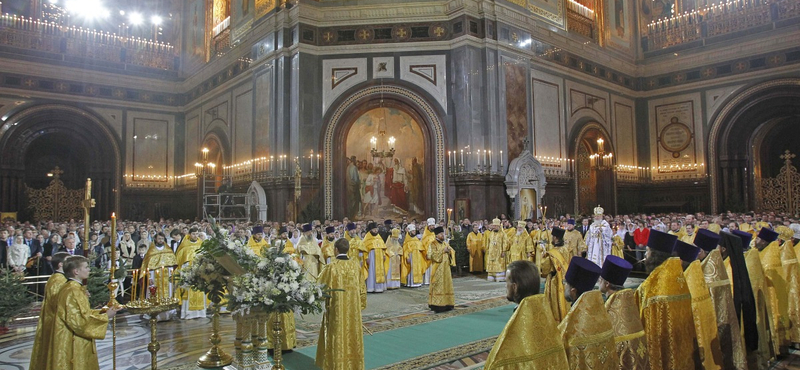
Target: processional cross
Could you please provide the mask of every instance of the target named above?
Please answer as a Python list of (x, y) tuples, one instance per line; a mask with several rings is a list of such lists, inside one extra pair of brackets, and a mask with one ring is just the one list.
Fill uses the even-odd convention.
[[(85, 190), (85, 196), (82, 202), (82, 207), (84, 210), (84, 240), (87, 241), (89, 240), (90, 225), (89, 226), (90, 218), (90, 209), (95, 207), (96, 204), (94, 199), (91, 196), (91, 185), (92, 183), (91, 178), (87, 178)], [(84, 248), (84, 255), (88, 254), (88, 248)]]

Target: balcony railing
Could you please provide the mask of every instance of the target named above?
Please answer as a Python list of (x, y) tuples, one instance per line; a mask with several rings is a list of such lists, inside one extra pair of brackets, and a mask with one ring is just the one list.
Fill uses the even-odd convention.
[(598, 36), (596, 30), (595, 14), (593, 10), (577, 1), (573, 0), (568, 0), (567, 3), (568, 31), (576, 33), (593, 40), (596, 42)]
[(800, 4), (795, 0), (734, 0), (713, 5), (665, 19), (657, 20), (648, 24), (647, 33), (643, 38), (642, 43), (646, 51), (654, 51), (694, 42), (707, 38), (753, 29), (786, 19), (800, 16)]
[(107, 62), (127, 64), (155, 69), (172, 71), (176, 69), (176, 58), (174, 54), (174, 47), (170, 44), (133, 37), (125, 37), (112, 33), (61, 25), (55, 23), (20, 17), (4, 13), (0, 18), (0, 45), (35, 51), (42, 51), (67, 57), (88, 58)]

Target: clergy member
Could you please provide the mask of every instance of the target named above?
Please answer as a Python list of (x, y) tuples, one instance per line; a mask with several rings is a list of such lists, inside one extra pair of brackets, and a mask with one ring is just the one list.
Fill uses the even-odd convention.
[(507, 299), (518, 304), (508, 322), (493, 346), (484, 365), (484, 370), (539, 369), (565, 369), (569, 368), (563, 344), (555, 322), (551, 320), (541, 320), (542, 314), (546, 317), (550, 310), (549, 304), (545, 296), (540, 293), (540, 283), (539, 272), (535, 264), (530, 261), (515, 261), (507, 266), (506, 277)]
[(486, 270), (488, 273), (487, 280), (500, 282), (505, 281), (505, 272), (506, 268), (505, 257), (509, 247), (509, 243), (504, 232), (501, 229), (501, 223), (499, 219), (495, 218), (489, 227), (490, 231), (485, 233), (486, 259)]
[(437, 313), (448, 311), (454, 309), (454, 296), (453, 285), (450, 266), (455, 266), (455, 252), (449, 245), (445, 238), (445, 232), (443, 227), (439, 226), (434, 229), (435, 240), (430, 244), (427, 254), (428, 258), (431, 262), (431, 282), (428, 303), (430, 309)]
[(527, 222), (523, 221), (517, 221), (516, 231), (509, 239), (510, 244), (509, 251), (506, 256), (506, 262), (509, 263), (518, 260), (527, 260), (529, 255), (536, 255), (536, 251), (530, 238), (529, 234), (525, 228)]
[(587, 248), (587, 259), (597, 264), (599, 268), (604, 261), (606, 256), (612, 254), (613, 235), (613, 231), (607, 221), (603, 220), (604, 209), (598, 205), (594, 210), (594, 221), (587, 232), (585, 237)]
[(713, 303), (708, 289), (700, 262), (697, 258), (701, 248), (677, 239), (673, 253), (680, 258), (684, 271), (684, 275), (691, 297), (691, 303), (700, 361), (702, 362), (702, 368), (707, 370), (716, 369), (722, 369), (722, 357), (717, 330), (717, 321)]
[(346, 229), (344, 237), (348, 242), (350, 247), (348, 251), (348, 257), (352, 260), (358, 261), (362, 269), (362, 275), (364, 280), (366, 281), (368, 277), (368, 271), (367, 262), (368, 252), (365, 248), (359, 235), (357, 225), (351, 222), (346, 225)]
[(639, 307), (641, 319), (645, 330), (651, 369), (656, 370), (681, 369), (695, 369), (701, 366), (695, 350), (695, 332), (693, 321), (690, 293), (683, 274), (680, 259), (671, 256), (677, 237), (654, 229), (650, 233), (647, 244), (648, 250), (645, 263), (650, 276), (638, 287), (635, 297)]
[(335, 260), (325, 267), (320, 275), (319, 282), (332, 290), (325, 303), (325, 312), (323, 316), (318, 342), (316, 356), (316, 365), (323, 370), (355, 370), (364, 369), (364, 355), (361, 311), (367, 306), (365, 282), (361, 277), (361, 267), (357, 261), (348, 258), (349, 242), (345, 239), (340, 239), (335, 242), (336, 255)]
[(386, 243), (387, 254), (389, 255), (389, 266), (386, 279), (386, 289), (389, 290), (399, 289), (401, 285), (401, 262), (403, 258), (403, 248), (399, 241), (400, 233), (400, 229), (394, 228), (391, 231)]
[[(141, 271), (148, 273), (145, 283), (147, 287), (156, 286), (156, 295), (163, 294), (168, 297), (172, 296), (174, 287), (172, 285), (171, 279), (160, 279), (161, 273), (170, 274), (169, 269), (177, 265), (177, 259), (171, 248), (166, 245), (166, 236), (162, 233), (158, 233), (155, 237), (154, 241), (150, 246), (142, 262)], [(170, 320), (175, 313), (174, 309), (157, 315), (158, 321), (163, 321)], [(147, 288), (146, 293), (148, 299), (153, 294), (151, 290)]]
[(762, 226), (755, 239), (755, 245), (758, 250), (764, 272), (766, 287), (765, 291), (771, 319), (770, 325), (774, 352), (779, 355), (788, 354), (789, 338), (788, 295), (788, 288), (781, 263), (780, 243), (778, 239), (779, 234), (773, 230)]
[[(181, 319), (206, 318), (206, 297), (204, 293), (190, 288), (178, 288), (178, 295), (181, 301)], [(190, 228), (188, 237), (184, 237), (178, 248), (178, 252), (176, 256), (178, 268), (178, 270), (188, 268), (192, 265), (198, 251), (202, 244), (198, 237), (198, 230), (195, 228)]]
[(476, 272), (484, 272), (484, 254), (485, 250), (484, 237), (479, 231), (479, 227), (477, 223), (473, 223), (472, 227), (472, 231), (468, 234), (466, 242), (470, 257), (470, 272), (474, 273)]
[(616, 256), (607, 256), (601, 271), (599, 284), (600, 290), (606, 297), (605, 308), (611, 320), (618, 358), (618, 370), (650, 370), (645, 333), (640, 319), (634, 291), (623, 286), (633, 266), (625, 260)]
[(322, 253), (325, 264), (331, 263), (334, 258), (335, 260), (335, 250), (334, 246), (335, 238), (335, 233), (336, 229), (332, 226), (325, 227), (325, 233), (322, 244)]
[(781, 262), (788, 292), (788, 307), (787, 312), (790, 325), (789, 335), (790, 341), (796, 349), (800, 344), (800, 268), (798, 265), (797, 256), (795, 252), (793, 240), (794, 232), (790, 227), (784, 226), (780, 226), (775, 229), (779, 234), (779, 238), (782, 242), (780, 247), (781, 255)]
[(427, 258), (427, 251), (422, 246), (422, 242), (416, 236), (416, 228), (413, 223), (406, 227), (407, 233), (403, 243), (403, 256), (401, 271), (401, 278), (406, 287), (420, 287), (423, 282), (425, 273), (430, 262)]
[(731, 281), (727, 273), (718, 247), (721, 237), (717, 234), (705, 229), (698, 229), (694, 238), (694, 244), (701, 249), (700, 255), (706, 254), (701, 263), (705, 281), (708, 287), (714, 309), (716, 321), (717, 335), (722, 356), (722, 369), (746, 370), (747, 366), (746, 357), (747, 353), (742, 338), (734, 304)]
[(35, 335), (29, 369), (46, 369), (52, 353), (46, 349), (51, 348), (51, 340), (53, 337), (53, 326), (57, 309), (57, 296), (61, 288), (67, 281), (63, 271), (63, 266), (67, 258), (71, 256), (68, 252), (59, 252), (52, 256), (50, 263), (55, 272), (50, 276), (45, 286), (45, 291)]
[(565, 233), (563, 240), (566, 247), (570, 254), (567, 258), (568, 260), (575, 256), (581, 256), (586, 250), (586, 244), (583, 237), (579, 231), (574, 229), (575, 225), (575, 219), (569, 219), (566, 226)]
[[(434, 218), (427, 218), (427, 225), (422, 235), (422, 247), (426, 256), (431, 243), (437, 238), (434, 232), (436, 227), (436, 222)], [(427, 269), (423, 278), (423, 285), (429, 285), (431, 281), (432, 269), (431, 265), (433, 261), (429, 261), (429, 265)]]
[[(748, 354), (748, 368), (753, 369), (768, 369), (768, 363), (774, 356), (771, 338), (767, 330), (770, 321), (768, 307), (766, 300), (764, 272), (759, 255), (759, 251), (755, 248), (749, 248), (752, 238), (752, 234), (734, 229), (731, 233), (721, 231), (722, 241), (720, 248), (721, 254), (725, 257), (734, 279), (734, 302), (739, 320)], [(745, 277), (749, 278), (747, 282), (742, 281)], [(743, 248), (748, 248), (745, 253)]]
[(309, 223), (302, 225), (303, 235), (297, 245), (297, 251), (303, 260), (302, 267), (309, 279), (316, 281), (324, 264), (322, 251), (316, 239), (312, 234), (313, 226)]
[(544, 253), (540, 264), (541, 268), (540, 272), (542, 277), (546, 277), (545, 289), (544, 294), (547, 298), (556, 323), (560, 323), (566, 315), (569, 309), (565, 294), (563, 282), (565, 274), (569, 265), (567, 257), (569, 253), (563, 243), (564, 230), (560, 228), (554, 228), (551, 232), (551, 239), (554, 246)]
[(571, 370), (618, 370), (618, 359), (614, 337), (614, 331), (610, 317), (605, 309), (601, 291), (593, 290), (601, 272), (601, 268), (594, 263), (582, 257), (573, 257), (571, 261), (563, 283), (566, 296), (570, 302), (574, 302), (570, 310), (558, 326), (564, 345)]
[(255, 254), (260, 256), (264, 254), (262, 254), (262, 248), (269, 247), (269, 243), (267, 241), (264, 237), (264, 231), (263, 226), (255, 226), (252, 228), (251, 237), (248, 239), (247, 246), (251, 248)]
[(106, 312), (91, 309), (85, 288), (81, 282), (88, 279), (90, 274), (88, 259), (82, 256), (70, 256), (64, 264), (64, 274), (68, 280), (64, 283), (56, 297), (56, 308), (52, 330), (53, 335), (48, 349), (44, 349), (48, 363), (44, 370), (99, 370), (99, 365), (95, 340), (105, 338), (109, 319), (114, 317), (117, 311), (114, 307), (108, 308)]
[(366, 284), (368, 293), (383, 293), (386, 289), (386, 278), (389, 265), (389, 256), (387, 252), (386, 246), (383, 240), (379, 234), (378, 225), (374, 222), (370, 222), (367, 226), (367, 233), (364, 238), (362, 243), (368, 254), (367, 259), (368, 274)]

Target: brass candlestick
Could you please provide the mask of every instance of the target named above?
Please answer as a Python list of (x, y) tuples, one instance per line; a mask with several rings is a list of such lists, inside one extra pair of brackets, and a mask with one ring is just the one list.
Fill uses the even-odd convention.
[(216, 295), (214, 295), (213, 304), (212, 329), (212, 333), (208, 341), (213, 345), (206, 353), (197, 360), (197, 365), (202, 368), (218, 368), (230, 365), (232, 362), (232, 356), (224, 352), (219, 346), (221, 340), (219, 334), (219, 310), (220, 298)]
[(151, 354), (151, 370), (157, 370), (157, 353), (160, 348), (160, 344), (157, 338), (157, 314), (179, 308), (180, 303), (178, 299), (172, 298), (164, 298), (162, 299), (152, 298), (147, 300), (138, 300), (127, 305), (127, 309), (132, 313), (137, 314), (145, 314), (150, 316), (149, 322), (151, 327), (151, 340), (148, 346), (148, 350)]
[[(111, 251), (110, 278), (107, 288), (109, 289), (110, 297), (108, 303), (106, 304), (106, 308), (114, 308), (118, 310), (124, 307), (118, 303), (116, 299), (116, 292), (119, 287), (119, 283), (117, 282), (115, 277), (117, 260), (116, 247), (114, 238), (110, 238), (112, 245)], [(116, 315), (112, 320), (112, 369), (116, 370)], [(111, 220), (112, 233), (116, 233), (116, 218), (115, 213), (112, 213)]]
[(282, 364), (282, 345), (281, 341), (282, 325), (282, 316), (280, 312), (275, 312), (273, 317), (275, 317), (273, 326), (274, 344), (274, 354), (273, 358), (274, 362), (272, 369), (275, 370), (285, 370), (285, 368)]

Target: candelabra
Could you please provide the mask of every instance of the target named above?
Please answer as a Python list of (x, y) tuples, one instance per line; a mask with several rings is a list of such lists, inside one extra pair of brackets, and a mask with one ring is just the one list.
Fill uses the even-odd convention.
[[(151, 370), (157, 370), (157, 353), (160, 348), (160, 344), (157, 338), (157, 315), (161, 313), (177, 309), (180, 305), (180, 300), (174, 297), (169, 285), (174, 283), (174, 276), (172, 273), (172, 267), (166, 268), (161, 266), (160, 270), (152, 270), (143, 274), (139, 274), (139, 270), (133, 270), (133, 285), (131, 293), (131, 301), (125, 306), (129, 312), (135, 314), (146, 315), (150, 316), (149, 322), (151, 329), (150, 343), (148, 345), (148, 350), (151, 354)], [(145, 283), (152, 281), (153, 285), (138, 290), (139, 277), (143, 277)]]

